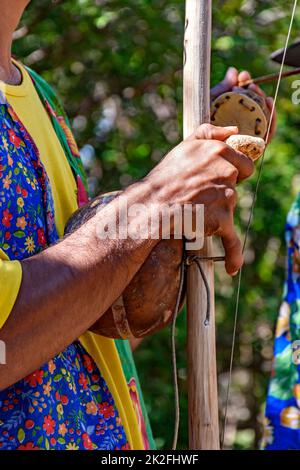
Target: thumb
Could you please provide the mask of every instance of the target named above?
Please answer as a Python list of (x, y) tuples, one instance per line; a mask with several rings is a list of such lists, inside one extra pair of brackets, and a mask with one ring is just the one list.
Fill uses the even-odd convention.
[(203, 124), (197, 128), (197, 129), (187, 140), (199, 139), (212, 140), (218, 140), (223, 141), (232, 135), (238, 134), (238, 127), (234, 126), (220, 127), (209, 124)]

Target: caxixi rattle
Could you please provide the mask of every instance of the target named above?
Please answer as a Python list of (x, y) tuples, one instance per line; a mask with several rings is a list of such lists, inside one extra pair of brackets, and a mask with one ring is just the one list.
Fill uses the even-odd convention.
[[(182, 273), (183, 249), (183, 240), (173, 239), (161, 240), (152, 251), (147, 259), (127, 287), (120, 298), (110, 307), (91, 329), (95, 333), (112, 338), (127, 338), (134, 337), (141, 338), (161, 329), (171, 322), (176, 309), (177, 298), (179, 293)], [(117, 191), (98, 196), (74, 213), (66, 225), (65, 234), (72, 233), (92, 217), (107, 204), (117, 197), (121, 193)], [(180, 302), (181, 309), (185, 295), (185, 290), (183, 287)]]

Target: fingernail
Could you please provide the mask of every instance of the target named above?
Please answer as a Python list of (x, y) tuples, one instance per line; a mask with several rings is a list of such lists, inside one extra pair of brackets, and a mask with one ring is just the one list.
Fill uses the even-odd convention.
[(232, 277), (236, 276), (239, 272), (239, 270), (235, 272), (232, 274)]

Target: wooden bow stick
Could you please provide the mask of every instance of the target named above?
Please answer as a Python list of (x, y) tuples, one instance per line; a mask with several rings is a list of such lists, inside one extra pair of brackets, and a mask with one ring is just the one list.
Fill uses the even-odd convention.
[[(206, 258), (212, 257), (212, 238), (206, 238), (203, 250), (192, 254), (207, 260), (200, 263), (209, 287), (210, 299), (207, 299), (207, 292), (199, 270), (195, 264), (189, 265), (187, 282), (188, 338), (188, 373), (189, 449), (219, 449), (219, 430), (215, 332), (214, 299), (214, 260)], [(186, 0), (186, 22), (184, 46), (184, 137), (190, 136), (200, 124), (210, 122), (210, 73), (212, 0)], [(210, 307), (210, 320), (207, 325), (205, 320), (208, 300)]]
[[(188, 347), (188, 392), (189, 424), (189, 449), (210, 450), (220, 448), (216, 356), (215, 324), (214, 285), (214, 258), (212, 250), (212, 238), (205, 238), (204, 247), (200, 252), (188, 252), (189, 258), (198, 262), (189, 264), (187, 278)], [(210, 77), (211, 43), (212, 0), (186, 0), (186, 22), (184, 44), (184, 139), (192, 134), (199, 125), (210, 122)], [(245, 148), (245, 153), (250, 144), (256, 148), (259, 144), (258, 140), (262, 141), (263, 147), (258, 156), (261, 156), (264, 146), (264, 141), (250, 136), (233, 136), (240, 141), (235, 143), (241, 145), (241, 140), (247, 138), (246, 147), (238, 148), (241, 152)], [(227, 143), (234, 147), (234, 142)], [(252, 138), (255, 142), (248, 143)]]

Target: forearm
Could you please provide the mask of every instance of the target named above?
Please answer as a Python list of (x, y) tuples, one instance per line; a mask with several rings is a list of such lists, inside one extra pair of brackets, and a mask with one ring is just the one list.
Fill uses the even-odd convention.
[[(120, 295), (134, 276), (158, 241), (149, 239), (99, 240), (97, 236), (97, 228), (98, 224), (113, 217), (117, 202), (113, 201), (77, 231), (65, 239), (41, 253), (22, 262), (23, 277), (18, 299), (10, 316), (0, 333), (0, 339), (6, 343), (7, 355), (7, 365), (0, 367), (0, 389), (5, 388), (34, 370), (61, 351), (93, 325)], [(131, 188), (125, 193), (129, 205), (136, 203), (144, 203), (147, 208), (152, 197), (151, 190), (147, 183), (142, 183)], [(150, 215), (146, 212), (140, 216), (142, 222)]]
[[(62, 350), (93, 325), (121, 294), (135, 275), (157, 243), (156, 238), (133, 240), (129, 238), (103, 241), (96, 238), (97, 225), (102, 220), (109, 221), (119, 200), (114, 200), (71, 236), (40, 254), (23, 262), (23, 281), (17, 301), (10, 317), (0, 332), (0, 339), (7, 344), (7, 366), (0, 366), (0, 388), (4, 388), (31, 372)], [(143, 203), (146, 209), (132, 219), (143, 227), (152, 213), (150, 205), (154, 203), (161, 207), (165, 204), (203, 204), (207, 215), (204, 229), (206, 237), (217, 233), (221, 237), (225, 251), (225, 266), (228, 273), (235, 274), (243, 263), (242, 248), (233, 225), (233, 213), (236, 201), (235, 186), (237, 181), (251, 175), (253, 171), (253, 162), (242, 154), (238, 153), (222, 142), (237, 132), (237, 128), (214, 127), (207, 124), (197, 129), (195, 133), (171, 151), (147, 177), (145, 181), (133, 186), (125, 192), (129, 206), (135, 203)]]

